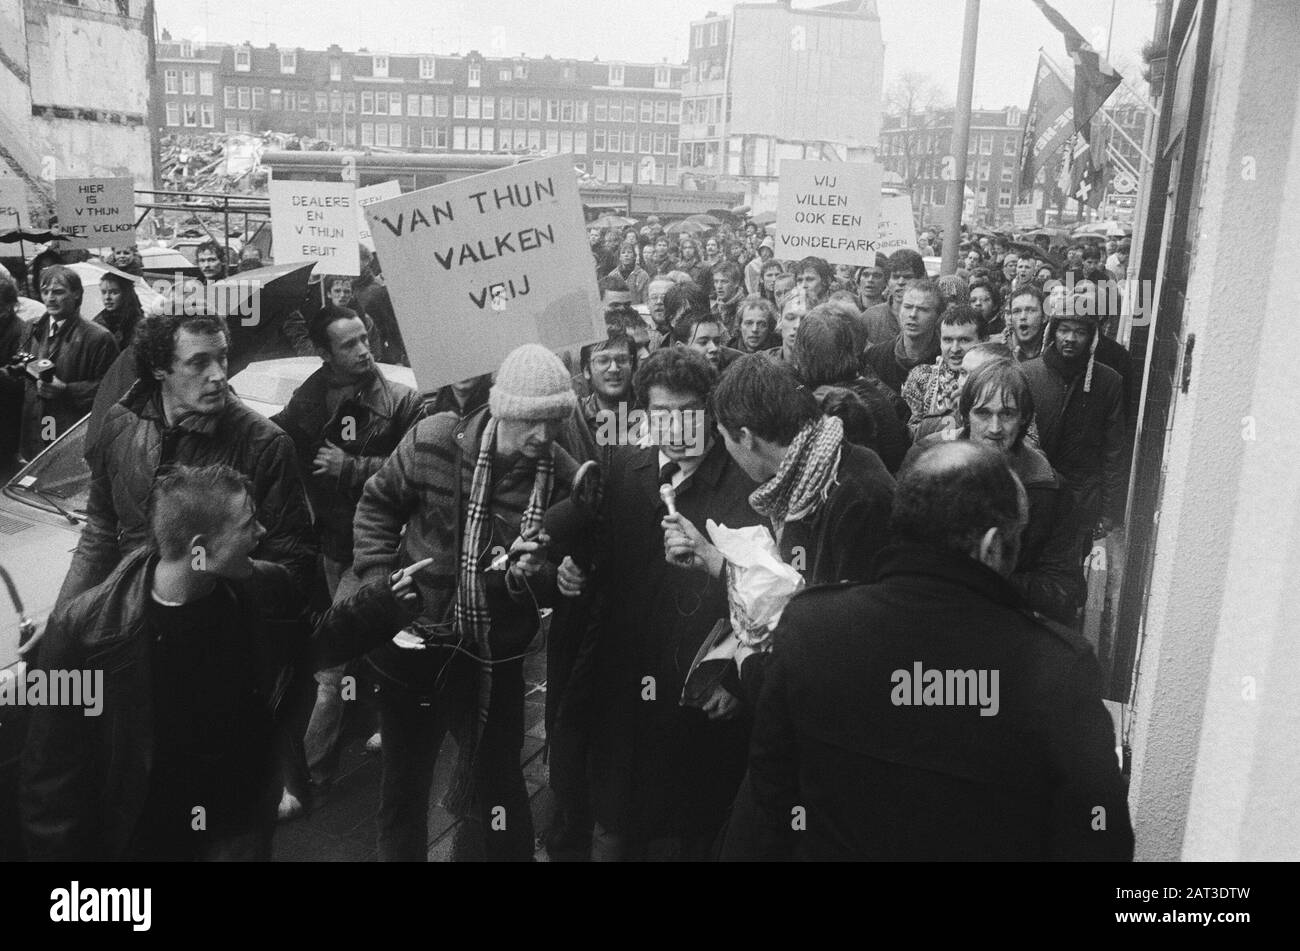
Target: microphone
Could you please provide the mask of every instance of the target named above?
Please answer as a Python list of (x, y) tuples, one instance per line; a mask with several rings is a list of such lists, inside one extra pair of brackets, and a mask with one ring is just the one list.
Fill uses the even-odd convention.
[(675, 499), (676, 493), (674, 487), (669, 483), (665, 483), (660, 486), (659, 491), (661, 499), (666, 507), (669, 516), (674, 516), (678, 514), (675, 504)]

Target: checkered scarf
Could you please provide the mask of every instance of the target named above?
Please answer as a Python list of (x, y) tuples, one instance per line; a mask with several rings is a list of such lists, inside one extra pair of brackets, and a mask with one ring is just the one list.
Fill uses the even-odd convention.
[[(490, 642), (491, 618), (481, 564), (484, 553), (490, 549), (492, 465), (499, 421), (493, 417), (485, 425), (474, 470), (466, 510), (466, 519), (459, 556), (458, 581), (454, 604), (454, 630), (464, 643), (473, 644), (473, 651), (481, 660), (478, 683), (476, 717), (466, 730), (450, 792), (447, 798), (449, 810), (455, 804), (468, 805), (472, 793), (476, 750), (487, 720), (492, 688), (492, 667)], [(537, 460), (533, 487), (520, 523), (520, 537), (528, 539), (537, 535), (542, 527), (544, 511), (552, 492), (554, 467), (553, 456), (549, 454)]]
[(791, 443), (776, 474), (749, 496), (750, 505), (757, 513), (771, 520), (779, 544), (786, 521), (800, 519), (812, 513), (825, 501), (836, 482), (835, 476), (841, 456), (843, 439), (843, 422), (837, 417), (821, 417), (804, 426)]

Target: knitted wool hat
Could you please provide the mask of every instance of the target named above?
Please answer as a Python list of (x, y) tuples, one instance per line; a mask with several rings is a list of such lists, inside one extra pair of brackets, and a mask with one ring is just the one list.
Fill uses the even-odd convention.
[(499, 419), (524, 420), (528, 421), (565, 418), (574, 410), (577, 401), (571, 385), (570, 376), (559, 357), (539, 344), (525, 344), (512, 351), (503, 361), (489, 395), (489, 404), (492, 415)]

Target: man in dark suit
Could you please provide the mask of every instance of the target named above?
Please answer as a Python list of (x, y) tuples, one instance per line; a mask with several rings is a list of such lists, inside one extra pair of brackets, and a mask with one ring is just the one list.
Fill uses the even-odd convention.
[[(653, 352), (638, 370), (633, 388), (646, 402), (651, 416), (648, 437), (638, 445), (621, 446), (614, 455), (606, 478), (602, 522), (593, 559), (595, 572), (590, 577), (595, 606), (589, 642), (583, 646), (558, 718), (580, 717), (591, 725), (591, 804), (595, 827), (592, 856), (594, 860), (707, 858), (744, 770), (748, 722), (742, 717), (739, 684), (714, 686), (699, 709), (681, 704), (683, 681), (703, 640), (728, 613), (725, 583), (665, 560), (665, 515), (660, 486), (672, 486), (677, 509), (695, 524), (704, 525), (710, 518), (731, 528), (757, 524), (759, 518), (747, 502), (756, 485), (728, 454), (707, 413), (708, 398), (717, 376), (708, 360), (690, 348), (672, 347)], [(573, 596), (570, 573), (576, 569), (566, 561), (559, 578), (561, 592)]]
[(1024, 610), (1006, 578), (1015, 568), (1027, 507), (1024, 491), (1000, 455), (966, 441), (931, 448), (900, 475), (890, 524), (897, 544), (882, 551), (874, 585), (816, 587), (794, 598), (782, 616), (755, 721), (748, 772), (738, 796), (722, 853), (728, 859), (1002, 860), (1131, 859), (1133, 838), (1110, 720), (1100, 700), (1098, 667), (1089, 645), (1072, 633)]

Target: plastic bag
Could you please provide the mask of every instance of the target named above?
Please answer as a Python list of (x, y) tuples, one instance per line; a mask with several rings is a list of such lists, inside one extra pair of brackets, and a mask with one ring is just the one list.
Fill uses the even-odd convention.
[(798, 570), (782, 561), (774, 537), (762, 525), (731, 530), (710, 520), (705, 524), (710, 538), (726, 559), (727, 588), (732, 628), (739, 643), (738, 660), (757, 650), (768, 650), (771, 635), (790, 599), (805, 583)]

